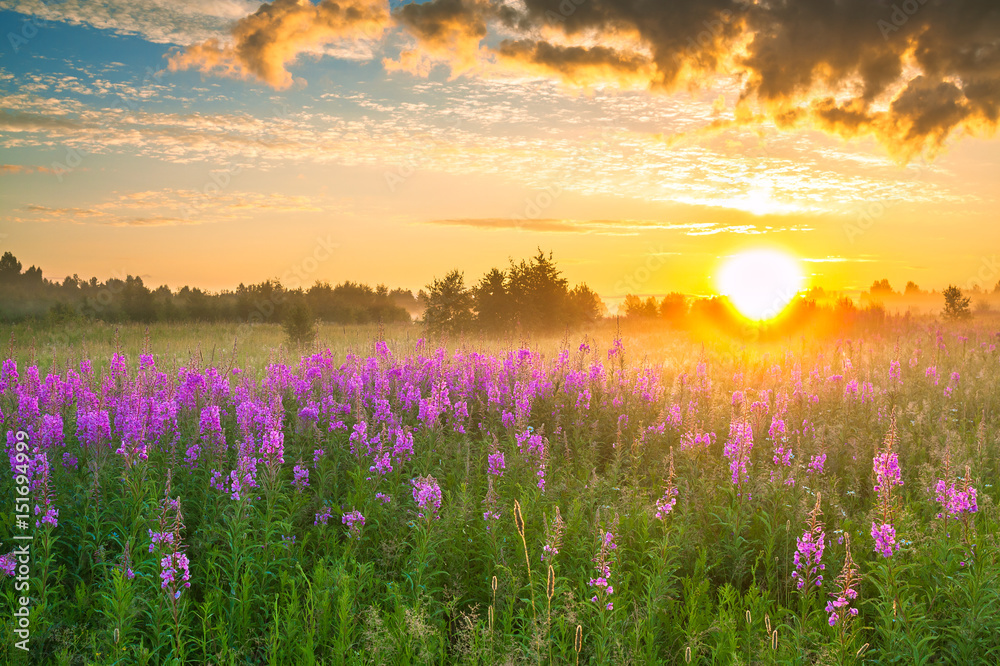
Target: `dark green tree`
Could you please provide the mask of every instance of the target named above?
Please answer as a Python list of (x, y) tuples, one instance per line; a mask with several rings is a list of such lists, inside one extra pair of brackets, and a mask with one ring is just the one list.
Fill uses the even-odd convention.
[(971, 298), (963, 296), (962, 292), (957, 286), (951, 285), (942, 292), (945, 300), (945, 306), (942, 313), (945, 318), (949, 320), (959, 320), (971, 317)]
[(473, 309), (474, 301), (472, 293), (465, 287), (463, 273), (457, 270), (452, 270), (442, 279), (435, 278), (427, 287), (426, 305), (423, 317), (424, 322), (430, 332), (436, 334), (451, 334), (467, 330), (473, 322)]
[(493, 268), (481, 278), (479, 282), (473, 290), (475, 302), (476, 322), (481, 329), (492, 332), (499, 332), (511, 327), (511, 316), (510, 299), (507, 290), (505, 273), (499, 269)]
[(18, 280), (21, 274), (22, 265), (10, 251), (4, 253), (0, 260), (0, 283), (12, 283)]
[(538, 254), (529, 261), (512, 262), (508, 273), (507, 288), (515, 318), (526, 328), (537, 330), (553, 329), (568, 323), (567, 299), (568, 293), (568, 281), (562, 276), (553, 259), (551, 251), (547, 256), (539, 247)]
[(317, 333), (314, 316), (312, 311), (305, 299), (300, 297), (293, 300), (284, 310), (284, 315), (282, 319), (282, 326), (290, 344), (294, 345), (300, 348), (309, 345), (315, 340)]

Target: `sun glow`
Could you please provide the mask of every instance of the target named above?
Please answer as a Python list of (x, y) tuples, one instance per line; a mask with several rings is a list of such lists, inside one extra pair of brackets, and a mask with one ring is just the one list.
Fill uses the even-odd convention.
[(772, 318), (780, 314), (802, 288), (804, 283), (804, 276), (798, 261), (787, 253), (772, 249), (756, 249), (738, 253), (727, 258), (718, 275), (717, 284), (720, 294), (727, 296), (733, 305), (743, 316), (753, 320), (763, 320)]

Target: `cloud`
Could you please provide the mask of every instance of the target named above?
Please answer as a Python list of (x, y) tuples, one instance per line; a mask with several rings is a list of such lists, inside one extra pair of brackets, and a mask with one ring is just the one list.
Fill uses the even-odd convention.
[(33, 166), (6, 164), (0, 164), (0, 175), (9, 174), (21, 174), (42, 173), (51, 174), (55, 173), (55, 170), (51, 168), (43, 166)]
[(564, 46), (542, 41), (520, 40), (503, 40), (496, 50), (499, 62), (513, 69), (522, 69), (529, 73), (554, 77), (573, 86), (589, 87), (597, 83), (612, 80), (620, 87), (635, 88), (646, 88), (656, 72), (654, 63), (645, 55), (601, 46)]
[(110, 197), (88, 207), (53, 207), (30, 203), (21, 209), (29, 215), (14, 220), (22, 222), (53, 222), (120, 227), (146, 227), (206, 224), (232, 220), (250, 219), (256, 212), (287, 213), (320, 212), (324, 210), (318, 201), (308, 197), (273, 193), (212, 191), (211, 193), (167, 188), (169, 189), (139, 191)]
[(86, 24), (122, 33), (136, 33), (154, 41), (191, 44), (170, 56), (170, 67), (261, 81), (278, 89), (288, 88), (295, 80), (288, 68), (303, 54), (335, 53), (370, 58), (394, 25), (411, 41), (396, 55), (383, 58), (385, 69), (427, 76), (438, 63), (450, 67), (452, 77), (544, 77), (584, 89), (607, 85), (667, 92), (711, 87), (727, 81), (736, 93), (709, 124), (714, 130), (741, 125), (773, 124), (782, 129), (817, 129), (843, 138), (874, 137), (900, 162), (941, 150), (952, 136), (993, 134), (1000, 119), (1000, 7), (995, 0), (786, 0), (770, 2), (743, 0), (517, 0), (433, 0), (400, 4), (390, 13), (387, 0), (276, 0), (262, 5), (248, 0), (183, 1), (147, 0), (68, 0), (56, 4), (33, 0), (0, 0), (0, 7), (55, 20)]
[(137, 35), (150, 42), (169, 44), (191, 44), (224, 34), (228, 25), (256, 9), (261, 3), (257, 0), (0, 0), (0, 9), (8, 10), (50, 21), (57, 21), (75, 25), (85, 25), (123, 35)]
[[(716, 130), (737, 125), (772, 123), (783, 129), (817, 129), (848, 138), (872, 136), (900, 161), (940, 150), (948, 138), (962, 133), (992, 134), (1000, 118), (1000, 8), (994, 0), (911, 0), (896, 4), (866, 0), (789, 0), (782, 2), (747, 2), (743, 0), (676, 0), (651, 4), (643, 0), (524, 0), (520, 3), (434, 0), (398, 9), (394, 15), (424, 50), (452, 66), (453, 73), (472, 72), (500, 75), (526, 71), (585, 88), (604, 83), (630, 88), (646, 87), (666, 91), (710, 86), (718, 78), (739, 83), (739, 93), (732, 117), (714, 120)], [(406, 57), (416, 60), (420, 50), (409, 50)], [(462, 32), (461, 25), (476, 25), (475, 31)]]
[(751, 224), (726, 224), (711, 222), (667, 223), (649, 220), (595, 220), (499, 218), (460, 218), (458, 219), (438, 219), (427, 222), (434, 225), (467, 227), (485, 230), (516, 230), (540, 232), (632, 236), (651, 231), (680, 231), (689, 236), (713, 235), (723, 233), (750, 234), (762, 234), (780, 231), (801, 231), (806, 229), (795, 227), (784, 228), (762, 227)]
[(496, 12), (491, 4), (474, 0), (434, 0), (426, 3), (409, 3), (398, 8), (394, 14), (395, 20), (416, 40), (416, 45), (401, 52), (397, 60), (387, 58), (382, 62), (388, 71), (405, 71), (426, 76), (436, 64), (444, 62), (450, 66), (453, 78), (478, 68), (483, 56), (480, 52), (480, 43), (487, 35), (487, 21)]
[(264, 4), (255, 12), (237, 21), (231, 29), (231, 41), (224, 42), (216, 37), (172, 53), (169, 57), (169, 70), (174, 71), (193, 69), (238, 78), (256, 78), (279, 90), (292, 86), (293, 78), (287, 67), (303, 53), (321, 54), (324, 48), (334, 45), (381, 38), (390, 21), (387, 3), (376, 0), (323, 0), (317, 4), (304, 0), (276, 0)]

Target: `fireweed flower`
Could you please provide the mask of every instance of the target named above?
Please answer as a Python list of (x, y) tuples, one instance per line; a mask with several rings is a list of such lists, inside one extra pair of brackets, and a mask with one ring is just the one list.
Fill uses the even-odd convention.
[(16, 553), (13, 551), (0, 557), (0, 570), (7, 576), (12, 577), (15, 575), (17, 563), (16, 557)]
[(376, 501), (377, 500), (384, 504), (389, 504), (392, 499), (389, 495), (379, 492), (375, 494)]
[(745, 418), (731, 420), (729, 438), (724, 448), (724, 456), (730, 460), (731, 483), (738, 486), (750, 479), (747, 469), (753, 444), (753, 430), (749, 421)]
[(811, 473), (817, 473), (822, 474), (824, 471), (825, 462), (828, 455), (824, 453), (822, 454), (811, 456), (810, 461), (807, 466), (807, 470)]
[(833, 599), (827, 602), (825, 610), (829, 614), (828, 623), (831, 627), (840, 624), (841, 632), (845, 631), (847, 623), (859, 614), (857, 608), (851, 607), (851, 603), (856, 600), (858, 596), (857, 589), (860, 579), (859, 571), (852, 558), (850, 548), (850, 534), (845, 531), (844, 535), (846, 555), (844, 565), (836, 581), (837, 589), (829, 595)]
[(902, 371), (900, 362), (895, 360), (890, 363), (889, 375), (888, 373), (889, 379), (901, 384), (903, 380), (902, 379)]
[(681, 436), (681, 451), (696, 449), (707, 449), (712, 443), (712, 434), (705, 432), (697, 432), (693, 430), (689, 430)]
[(950, 479), (949, 462), (946, 456), (946, 464), (945, 479), (939, 479), (935, 487), (937, 500), (941, 505), (942, 510), (937, 514), (937, 518), (950, 518), (960, 521), (962, 525), (963, 539), (967, 544), (970, 540), (970, 531), (972, 515), (978, 512), (977, 491), (971, 484), (971, 468), (966, 465), (964, 483)]
[(35, 502), (34, 511), (35, 516), (41, 516), (36, 521), (36, 528), (47, 524), (53, 528), (58, 527), (58, 520), (59, 510), (52, 507), (51, 471), (48, 459), (45, 453), (39, 451), (38, 447), (34, 447), (34, 457), (31, 462), (29, 478), (31, 478), (30, 487), (33, 493)]
[(314, 525), (327, 525), (329, 520), (332, 515), (331, 507), (325, 506), (321, 511), (316, 513), (315, 516)]
[(309, 487), (309, 471), (307, 467), (302, 466), (301, 458), (293, 468), (293, 480), (292, 484), (296, 489), (296, 493), (301, 493), (305, 487)]
[(669, 456), (669, 468), (667, 482), (663, 496), (656, 501), (655, 508), (656, 506), (655, 517), (663, 522), (672, 511), (677, 501), (678, 491), (675, 484), (675, 473), (673, 452), (671, 446)]
[(348, 527), (349, 537), (359, 541), (361, 535), (361, 529), (365, 524), (365, 518), (357, 509), (342, 515), (342, 523)]
[(93, 450), (111, 440), (111, 426), (109, 412), (105, 410), (98, 410), (94, 411), (77, 411), (77, 439), (83, 447)]
[(615, 552), (617, 548), (614, 532), (617, 525), (617, 516), (608, 528), (598, 530), (599, 548), (598, 553), (593, 560), (597, 575), (589, 580), (588, 584), (593, 590), (594, 594), (591, 599), (592, 602), (609, 611), (613, 610), (613, 604), (611, 600), (614, 590), (610, 580), (612, 575), (612, 566), (615, 562)]
[(553, 558), (558, 555), (565, 529), (565, 523), (561, 516), (558, 505), (555, 510), (555, 517), (551, 524), (543, 513), (543, 521), (546, 535), (545, 542), (541, 556), (541, 561), (549, 561)]
[(190, 588), (189, 558), (182, 552), (172, 552), (163, 557), (160, 563), (161, 571), (160, 576), (162, 589), (171, 591), (173, 598), (179, 598), (180, 592), (180, 587)]
[(797, 537), (797, 546), (793, 559), (796, 570), (791, 574), (796, 580), (796, 588), (808, 596), (813, 587), (820, 587), (823, 580), (822, 570), (826, 570), (822, 560), (826, 540), (823, 523), (821, 517), (820, 494), (817, 492), (816, 503), (810, 514), (807, 528), (801, 537)]
[(433, 476), (428, 475), (416, 478), (411, 480), (413, 498), (419, 510), (418, 517), (425, 518), (425, 512), (430, 512), (428, 518), (437, 519), (442, 500), (442, 493), (437, 481)]
[(252, 441), (244, 440), (239, 443), (237, 467), (230, 472), (229, 478), (230, 484), (228, 488), (231, 498), (235, 501), (239, 501), (246, 496), (247, 491), (258, 486), (256, 479), (258, 460), (252, 455), (253, 449)]
[[(189, 559), (185, 553), (180, 532), (184, 529), (183, 518), (179, 497), (170, 499), (171, 480), (168, 472), (165, 496), (161, 501), (157, 532), (150, 531), (151, 539), (150, 552), (158, 551), (161, 555), (160, 566), (161, 589), (167, 592), (173, 605), (180, 596), (181, 589), (190, 587)], [(176, 614), (176, 604), (172, 607)]]
[(877, 450), (873, 459), (874, 490), (878, 496), (878, 505), (881, 521), (873, 521), (870, 534), (875, 541), (875, 551), (887, 558), (899, 549), (892, 520), (894, 511), (894, 499), (892, 492), (893, 487), (903, 485), (897, 454), (892, 450), (897, 438), (895, 415), (890, 418), (890, 426), (884, 442), (884, 449)]
[(938, 479), (935, 489), (937, 501), (942, 505), (942, 511), (938, 514), (938, 518), (942, 518), (946, 514), (950, 517), (958, 519), (964, 514), (969, 514), (978, 512), (977, 497), (977, 491), (969, 482), (970, 468), (966, 468), (966, 483), (964, 487), (954, 481), (949, 484), (945, 479)]
[(492, 476), (501, 477), (505, 468), (505, 463), (504, 454), (501, 450), (488, 455), (488, 474)]
[(538, 466), (537, 476), (538, 478), (537, 487), (544, 491), (545, 489), (545, 476), (548, 440), (541, 431), (535, 432), (534, 428), (530, 426), (524, 431), (516, 434), (515, 437), (519, 452), (536, 457)]

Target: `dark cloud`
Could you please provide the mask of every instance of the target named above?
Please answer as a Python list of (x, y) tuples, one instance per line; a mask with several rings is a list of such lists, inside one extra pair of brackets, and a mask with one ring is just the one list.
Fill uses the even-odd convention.
[[(730, 0), (676, 0), (652, 3), (645, 0), (525, 0), (519, 10), (507, 5), (465, 4), (463, 15), (498, 24), (498, 33), (518, 32), (487, 51), (501, 63), (585, 86), (598, 80), (635, 85), (639, 74), (651, 88), (673, 89), (700, 85), (711, 76), (736, 76), (741, 82), (740, 107), (732, 124), (768, 119), (785, 128), (814, 127), (846, 136), (873, 135), (902, 160), (922, 151), (934, 151), (958, 131), (993, 133), (1000, 114), (1000, 4), (994, 0), (903, 0), (895, 3), (866, 0), (781, 0), (753, 2)], [(457, 0), (432, 0), (419, 6), (424, 17), (435, 16), (435, 5), (455, 4)], [(434, 31), (425, 21), (414, 35), (420, 40)]]
[[(433, 0), (399, 6), (391, 16), (414, 43), (395, 58), (385, 58), (386, 67), (425, 75), (440, 62), (450, 67), (453, 75), (492, 75), (526, 72), (581, 86), (605, 83), (662, 90), (706, 86), (715, 76), (738, 79), (741, 91), (732, 123), (771, 121), (784, 128), (813, 127), (845, 136), (874, 136), (901, 159), (940, 148), (946, 139), (959, 133), (993, 133), (1000, 116), (1000, 3), (995, 0), (588, 0), (525, 0), (517, 5), (500, 0)], [(256, 77), (282, 88), (292, 81), (285, 67), (303, 50), (333, 39), (379, 34), (389, 24), (387, 3), (370, 0), (332, 1), (276, 0), (235, 24), (232, 46), (209, 41), (174, 55), (172, 68), (194, 67)]]

